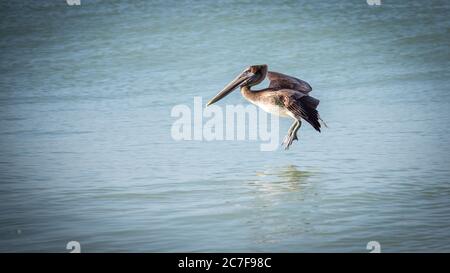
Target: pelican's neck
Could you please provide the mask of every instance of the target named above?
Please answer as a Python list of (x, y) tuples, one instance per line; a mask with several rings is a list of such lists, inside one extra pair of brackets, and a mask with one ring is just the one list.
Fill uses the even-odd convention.
[(251, 91), (249, 86), (244, 86), (242, 87), (241, 88), (241, 93), (243, 96), (243, 97), (252, 102), (256, 100), (256, 96), (255, 92)]

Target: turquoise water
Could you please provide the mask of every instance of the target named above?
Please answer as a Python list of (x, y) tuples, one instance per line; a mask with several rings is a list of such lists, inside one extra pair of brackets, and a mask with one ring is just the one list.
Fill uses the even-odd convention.
[[(446, 1), (382, 1), (382, 6), (368, 6), (365, 0), (343, 1), (229, 1), (81, 1), (81, 6), (69, 6), (63, 1), (2, 1), (0, 7), (0, 252), (66, 252), (67, 241), (80, 241), (82, 252), (254, 251), (259, 252), (365, 252), (368, 241), (379, 241), (382, 252), (450, 251), (450, 72), (450, 4)], [(176, 104), (192, 105), (194, 95), (209, 99), (247, 65), (267, 63), (270, 69), (303, 78), (313, 86), (312, 95), (321, 100), (319, 111), (330, 127), (319, 134), (305, 124), (300, 130), (300, 140), (287, 151), (260, 152), (260, 141), (174, 141), (169, 133), (175, 119), (169, 115)], [(237, 91), (218, 104), (247, 104)], [(292, 121), (281, 120), (281, 136), (285, 134)]]

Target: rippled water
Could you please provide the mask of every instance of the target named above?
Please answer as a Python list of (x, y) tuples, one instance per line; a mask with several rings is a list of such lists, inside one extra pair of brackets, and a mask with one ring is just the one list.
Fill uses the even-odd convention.
[[(449, 1), (383, 1), (380, 7), (370, 7), (364, 0), (344, 1), (221, 1), (81, 1), (81, 6), (69, 6), (62, 1), (1, 1), (0, 9), (0, 252), (41, 251), (66, 252), (67, 241), (79, 241), (83, 252), (268, 251), (295, 252), (315, 251), (366, 252), (367, 241), (379, 241), (382, 252), (450, 251), (450, 91), (450, 13)], [(259, 141), (174, 141), (169, 133), (174, 119), (169, 113), (176, 104), (193, 105), (193, 96), (211, 97), (247, 65), (267, 63), (270, 69), (303, 78), (314, 87), (313, 95), (321, 100), (319, 111), (330, 127), (319, 134), (306, 124), (301, 128), (299, 141), (288, 151), (260, 152)], [(230, 104), (247, 103), (237, 92), (225, 99)], [(291, 121), (281, 120), (281, 136), (287, 131)]]

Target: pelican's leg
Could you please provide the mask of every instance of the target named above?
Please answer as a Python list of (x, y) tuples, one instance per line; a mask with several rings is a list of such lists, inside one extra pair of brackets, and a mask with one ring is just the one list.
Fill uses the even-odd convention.
[(301, 125), (302, 124), (300, 119), (298, 120), (297, 121), (297, 125), (294, 130), (293, 133), (293, 140), (298, 140), (297, 135), (298, 130), (300, 129)]
[(289, 128), (287, 136), (285, 137), (283, 142), (282, 145), (284, 145), (285, 149), (286, 150), (290, 148), (288, 147), (292, 144), (293, 140), (297, 140), (298, 139), (296, 133), (297, 135), (297, 132), (300, 127), (301, 123), (299, 120), (295, 120), (291, 127)]
[(289, 129), (288, 132), (283, 141), (282, 144), (283, 145), (285, 146), (286, 145), (288, 141), (290, 136), (291, 136), (292, 132), (294, 129), (296, 125), (296, 121), (297, 123), (296, 119)]
[(283, 141), (283, 145), (284, 144), (292, 133), (292, 132), (294, 129), (296, 125), (296, 122), (298, 121), (294, 121), (294, 122), (289, 129), (288, 132)]

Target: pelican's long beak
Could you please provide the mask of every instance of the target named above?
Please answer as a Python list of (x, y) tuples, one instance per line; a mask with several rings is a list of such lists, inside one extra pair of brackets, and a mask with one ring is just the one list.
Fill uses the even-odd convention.
[(218, 101), (228, 95), (240, 85), (245, 84), (248, 80), (254, 76), (254, 74), (248, 71), (244, 71), (228, 84), (226, 85), (222, 91), (221, 91), (214, 97), (208, 102), (206, 106), (208, 106)]

